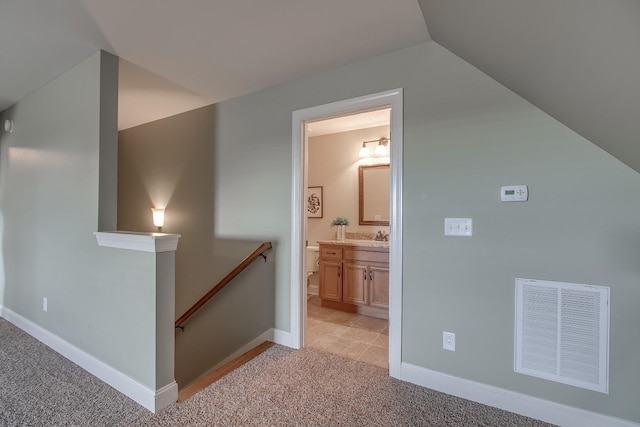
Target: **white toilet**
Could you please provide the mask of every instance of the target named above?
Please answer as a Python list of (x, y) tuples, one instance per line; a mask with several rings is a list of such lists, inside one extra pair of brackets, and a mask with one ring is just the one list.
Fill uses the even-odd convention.
[(307, 292), (310, 294), (318, 294), (318, 275), (317, 273), (319, 269), (319, 246), (306, 246), (306, 259), (305, 272), (307, 280)]

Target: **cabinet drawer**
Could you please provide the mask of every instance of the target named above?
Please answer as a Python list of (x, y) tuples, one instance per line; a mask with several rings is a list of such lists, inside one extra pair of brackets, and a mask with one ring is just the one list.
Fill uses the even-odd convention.
[(389, 263), (389, 258), (388, 251), (378, 251), (366, 250), (359, 248), (345, 248), (344, 258), (350, 260), (364, 261), (368, 262), (372, 262)]
[(342, 248), (336, 247), (325, 247), (321, 246), (320, 249), (320, 256), (322, 259), (341, 260), (342, 258)]

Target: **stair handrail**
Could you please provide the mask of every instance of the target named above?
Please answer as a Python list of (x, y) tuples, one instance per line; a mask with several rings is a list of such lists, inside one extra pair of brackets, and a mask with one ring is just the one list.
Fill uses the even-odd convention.
[(271, 242), (263, 242), (260, 246), (244, 259), (229, 273), (222, 279), (182, 315), (175, 321), (175, 327), (184, 330), (183, 323), (197, 311), (216, 294), (221, 290), (237, 276), (241, 272), (260, 256), (264, 257), (265, 263), (267, 258), (264, 252), (272, 248)]

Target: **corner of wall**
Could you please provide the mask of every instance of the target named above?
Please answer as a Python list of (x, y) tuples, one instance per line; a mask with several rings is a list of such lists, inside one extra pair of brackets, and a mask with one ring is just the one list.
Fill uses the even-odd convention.
[(118, 154), (118, 119), (117, 115), (118, 107), (118, 57), (107, 52), (100, 50), (100, 114), (99, 121), (100, 125), (99, 158), (99, 190), (97, 231), (112, 231), (117, 229), (117, 179), (118, 167), (117, 162)]

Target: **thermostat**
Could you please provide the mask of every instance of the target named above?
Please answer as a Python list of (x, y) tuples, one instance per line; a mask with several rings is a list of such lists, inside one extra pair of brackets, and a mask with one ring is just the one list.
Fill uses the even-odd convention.
[(501, 186), (501, 201), (508, 202), (513, 202), (528, 201), (528, 189), (526, 185), (517, 185), (513, 186)]

